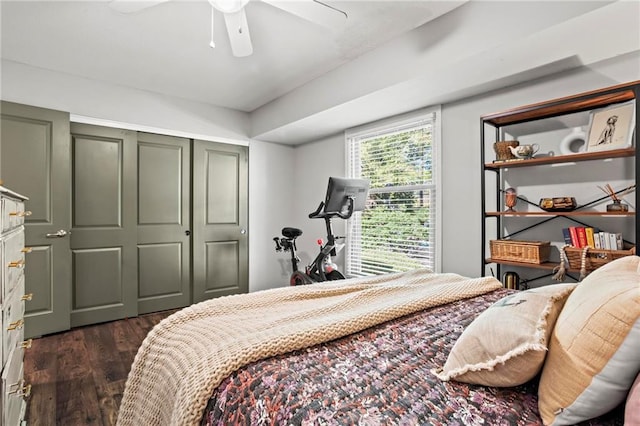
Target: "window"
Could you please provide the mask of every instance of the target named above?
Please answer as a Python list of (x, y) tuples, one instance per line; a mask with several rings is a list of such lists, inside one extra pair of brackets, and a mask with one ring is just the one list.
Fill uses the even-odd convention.
[(426, 267), (436, 271), (440, 269), (437, 260), (437, 243), (438, 195), (437, 186), (439, 109), (432, 109), (407, 119), (391, 121), (354, 132), (347, 132), (347, 170), (349, 177), (370, 179), (371, 185), (366, 211), (354, 215), (348, 222), (348, 242), (346, 254), (346, 272), (348, 276), (363, 276), (405, 271), (417, 268)]

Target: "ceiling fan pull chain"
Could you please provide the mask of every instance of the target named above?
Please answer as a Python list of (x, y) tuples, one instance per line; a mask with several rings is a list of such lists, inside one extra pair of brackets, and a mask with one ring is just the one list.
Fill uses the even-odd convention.
[(215, 10), (213, 6), (211, 8), (211, 39), (209, 45), (211, 48), (215, 48), (214, 35), (214, 12)]

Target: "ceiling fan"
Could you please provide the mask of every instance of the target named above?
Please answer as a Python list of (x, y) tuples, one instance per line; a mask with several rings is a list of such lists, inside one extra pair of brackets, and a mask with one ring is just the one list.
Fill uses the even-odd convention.
[[(232, 51), (235, 57), (244, 57), (253, 54), (253, 49), (245, 9), (250, 0), (207, 0), (212, 7), (211, 20), (211, 37), (210, 46), (214, 48), (213, 33), (214, 10), (223, 13)], [(329, 4), (327, 0), (259, 0), (307, 20), (332, 29), (340, 28), (345, 23), (348, 16), (345, 12)], [(111, 0), (108, 5), (115, 10), (122, 13), (134, 13), (171, 0)]]

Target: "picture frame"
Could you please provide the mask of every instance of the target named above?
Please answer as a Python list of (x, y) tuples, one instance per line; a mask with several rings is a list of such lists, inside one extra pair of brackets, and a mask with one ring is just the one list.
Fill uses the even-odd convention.
[(587, 152), (608, 150), (626, 148), (632, 146), (633, 140), (633, 134), (635, 130), (635, 100), (614, 104), (591, 112), (590, 116), (586, 150)]

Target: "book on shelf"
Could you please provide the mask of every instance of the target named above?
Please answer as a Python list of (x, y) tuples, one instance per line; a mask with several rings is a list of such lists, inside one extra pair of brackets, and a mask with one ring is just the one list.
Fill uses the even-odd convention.
[(595, 249), (614, 250), (622, 250), (624, 246), (623, 242), (622, 233), (615, 233), (603, 231), (599, 231), (598, 228), (574, 226), (570, 226), (570, 227), (562, 229), (563, 237), (565, 244), (578, 248), (590, 247)]
[(624, 246), (624, 242), (621, 233), (616, 233), (616, 249), (619, 250), (623, 250)]
[(601, 249), (603, 248), (601, 242), (600, 233), (598, 230), (594, 230), (594, 236), (593, 234), (594, 240), (594, 245), (595, 249)]
[(571, 240), (571, 244), (573, 247), (580, 248), (579, 244), (579, 240), (577, 231), (577, 227), (573, 226), (570, 226), (569, 228)]
[[(585, 227), (573, 226), (568, 227), (569, 233), (569, 240), (568, 245), (569, 244), (576, 248), (582, 248), (588, 246), (587, 232)], [(566, 236), (565, 238), (565, 243), (567, 243)], [(563, 231), (563, 238), (564, 236), (564, 229)]]
[(596, 248), (595, 244), (594, 235), (594, 228), (590, 227), (585, 227), (586, 241), (588, 246), (592, 248)]
[(576, 227), (576, 230), (578, 238), (578, 248), (583, 248), (587, 246), (587, 240), (585, 227)]
[(610, 249), (610, 246), (609, 239), (606, 232), (599, 232), (599, 235), (602, 249)]

